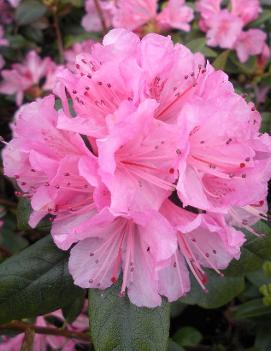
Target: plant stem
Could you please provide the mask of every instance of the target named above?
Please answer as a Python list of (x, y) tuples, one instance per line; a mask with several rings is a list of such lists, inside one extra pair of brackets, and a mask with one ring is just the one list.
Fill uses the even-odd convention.
[(8, 207), (15, 208), (17, 207), (17, 204), (16, 203), (6, 199), (0, 198), (0, 205), (4, 205)]
[(94, 0), (95, 6), (100, 19), (102, 26), (104, 36), (107, 33), (108, 29), (106, 23), (106, 22), (103, 11), (100, 4), (99, 0)]
[(12, 321), (12, 322), (4, 324), (0, 324), (0, 330), (6, 330), (6, 329), (10, 330), (15, 330), (25, 332), (30, 329), (31, 330), (38, 334), (61, 336), (69, 338), (72, 338), (88, 342), (91, 342), (90, 337), (86, 334), (81, 332), (77, 332), (66, 329), (55, 328), (49, 327), (42, 327), (32, 324), (20, 321)]
[(56, 11), (54, 11), (53, 15), (54, 25), (56, 36), (58, 50), (59, 56), (59, 60), (60, 64), (63, 64), (64, 62), (64, 50), (62, 37), (59, 25), (59, 22), (58, 17)]

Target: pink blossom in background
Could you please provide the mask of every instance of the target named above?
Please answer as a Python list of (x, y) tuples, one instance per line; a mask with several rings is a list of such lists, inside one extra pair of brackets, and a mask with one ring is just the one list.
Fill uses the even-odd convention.
[(264, 69), (265, 66), (268, 62), (270, 58), (270, 49), (268, 45), (266, 44), (265, 44), (261, 53), (258, 57), (257, 59), (259, 67), (262, 69)]
[(67, 68), (72, 71), (76, 70), (75, 69), (75, 64), (76, 56), (82, 53), (89, 53), (93, 44), (96, 43), (92, 40), (86, 40), (84, 41), (75, 43), (72, 47), (66, 50), (65, 51), (64, 55), (66, 63)]
[[(81, 23), (84, 29), (89, 32), (100, 32), (103, 30), (101, 20), (96, 8), (94, 0), (86, 0), (85, 3), (85, 8), (86, 14), (83, 18)], [(112, 0), (103, 0), (99, 1), (106, 23), (107, 27), (111, 27), (112, 10), (114, 5)]]
[(13, 15), (13, 10), (8, 1), (4, 0), (0, 0), (0, 25), (8, 24), (11, 22), (12, 22), (14, 14)]
[[(189, 270), (204, 290), (207, 282), (205, 268), (210, 268), (222, 275), (221, 270), (225, 269), (232, 259), (238, 259), (245, 237), (233, 225), (246, 228), (257, 235), (251, 227), (255, 218), (264, 218), (267, 183), (270, 177), (271, 139), (269, 135), (259, 133), (260, 117), (253, 104), (236, 93), (226, 74), (213, 68), (200, 53), (194, 54), (182, 45), (173, 43), (170, 37), (148, 34), (141, 41), (137, 35), (124, 29), (114, 29), (104, 37), (103, 42), (91, 45), (90, 50), (76, 56), (75, 67), (58, 71), (55, 93), (61, 101), (62, 109), (54, 110), (55, 99), (52, 95), (22, 107), (17, 113), (13, 127), (13, 138), (3, 152), (5, 174), (16, 179), (21, 190), (17, 195), (30, 198), (33, 211), (29, 223), (33, 228), (40, 219), (49, 214), (53, 224), (51, 233), (57, 246), (66, 251), (72, 246), (69, 263), (69, 269), (76, 284), (84, 288), (106, 288), (113, 284), (122, 276), (120, 295), (128, 294), (131, 302), (139, 306), (155, 307), (161, 304), (161, 295), (173, 301), (186, 294), (190, 289)], [(187, 206), (193, 206), (195, 214)], [(179, 203), (182, 209), (172, 203)]]
[[(23, 101), (24, 94), (32, 88), (37, 88), (38, 94), (40, 94), (39, 88), (43, 90), (50, 90), (53, 88), (55, 81), (54, 77), (57, 69), (57, 65), (48, 57), (43, 59), (41, 59), (35, 51), (30, 51), (26, 56), (23, 63), (19, 63), (13, 64), (11, 70), (2, 70), (1, 74), (2, 76), (2, 81), (0, 81), (0, 93), (10, 95), (15, 95), (17, 105), (21, 105)], [(42, 87), (39, 86), (41, 78), (46, 78), (45, 82)]]
[(242, 28), (243, 24), (239, 17), (232, 14), (226, 10), (221, 10), (218, 14), (213, 16), (209, 18), (208, 23), (209, 28), (207, 32), (207, 44), (211, 46), (219, 46), (223, 48), (233, 48), (235, 44), (241, 33)]
[[(4, 29), (0, 24), (0, 46), (8, 46), (8, 42), (4, 37)], [(5, 63), (4, 59), (1, 54), (0, 57), (0, 71), (1, 69), (4, 65)]]
[(260, 4), (259, 0), (251, 0), (247, 1), (239, 0), (231, 0), (231, 10), (223, 9), (221, 7), (221, 1), (213, 0), (198, 0), (196, 6), (197, 11), (199, 11), (201, 16), (199, 24), (201, 30), (207, 33), (207, 44), (211, 46), (218, 46), (225, 49), (235, 49), (238, 57), (241, 62), (246, 62), (250, 56), (259, 55), (263, 52), (265, 45), (266, 35), (262, 30), (258, 29), (243, 30), (246, 25), (257, 18), (262, 10)]
[(148, 0), (144, 1), (140, 0), (132, 0), (128, 1), (124, 0), (119, 0), (115, 2), (114, 14), (113, 19), (113, 26), (117, 28), (120, 27), (126, 28), (132, 30), (134, 30), (150, 21), (155, 19), (157, 11), (157, 0)]
[[(81, 343), (75, 339), (68, 339), (64, 337), (60, 336), (52, 336), (40, 334), (36, 333), (34, 337), (33, 347), (33, 351), (46, 351), (49, 347), (54, 349), (58, 349), (62, 351), (74, 351), (77, 343)], [(20, 351), (21, 349), (24, 338), (24, 333), (16, 335), (15, 337), (3, 337), (3, 339), (0, 343), (0, 351)], [(73, 323), (67, 326), (67, 329), (71, 331), (77, 331), (82, 332), (88, 329), (88, 324), (89, 324), (87, 316), (81, 313)], [(35, 325), (41, 327), (53, 327), (47, 321), (44, 317), (54, 317), (58, 319), (62, 322), (64, 322), (64, 318), (62, 312), (59, 310), (45, 316), (39, 316), (36, 318)]]
[(167, 28), (172, 28), (179, 29), (185, 31), (189, 31), (190, 27), (189, 23), (193, 20), (194, 17), (192, 8), (185, 5), (185, 0), (169, 0), (165, 6), (162, 11), (157, 17), (158, 22), (160, 26)]
[(232, 13), (240, 17), (245, 25), (257, 19), (262, 11), (261, 5), (259, 0), (231, 0), (231, 7)]
[(21, 0), (7, 0), (10, 4), (12, 7), (16, 7), (20, 4)]
[(263, 51), (266, 44), (265, 43), (267, 37), (266, 33), (259, 29), (250, 29), (247, 31), (243, 31), (240, 35), (237, 42), (236, 41), (235, 47), (238, 56), (241, 62), (246, 62), (249, 57), (253, 55), (260, 55)]
[[(158, 14), (158, 0), (118, 0), (112, 1), (100, 1), (101, 8), (108, 27), (112, 26), (116, 28), (125, 28), (131, 30), (138, 30), (143, 26), (149, 23), (155, 26), (159, 30), (167, 30), (171, 28), (174, 28), (186, 31), (190, 30), (189, 22), (191, 22), (194, 17), (192, 8), (185, 5), (185, 0), (169, 0), (165, 5), (162, 11)], [(86, 31), (101, 31), (101, 22), (99, 17), (93, 0), (88, 0), (85, 5), (87, 14), (83, 17), (82, 24)]]

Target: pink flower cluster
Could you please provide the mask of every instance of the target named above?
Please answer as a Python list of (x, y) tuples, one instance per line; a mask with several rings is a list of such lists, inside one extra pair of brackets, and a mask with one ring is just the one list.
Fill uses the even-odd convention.
[[(143, 26), (149, 24), (158, 31), (165, 31), (172, 28), (178, 29), (189, 32), (190, 28), (189, 22), (193, 21), (193, 11), (191, 7), (185, 5), (185, 0), (168, 0), (168, 1), (159, 14), (158, 11), (158, 0), (117, 0), (115, 1), (100, 1), (100, 4), (107, 27), (113, 26), (115, 28), (125, 28), (131, 30), (138, 30)], [(101, 20), (96, 8), (94, 0), (86, 0), (85, 7), (87, 13), (82, 20), (82, 24), (86, 31), (101, 31), (102, 27)]]
[[(21, 105), (23, 101), (24, 95), (25, 93), (29, 93), (35, 97), (42, 95), (44, 91), (47, 91), (52, 89), (55, 83), (55, 79), (58, 68), (56, 64), (48, 57), (41, 59), (38, 54), (34, 51), (30, 51), (27, 55), (24, 61), (20, 63), (13, 64), (11, 69), (7, 70), (2, 70), (1, 73), (3, 79), (0, 83), (0, 93), (10, 95), (16, 95), (16, 101), (17, 105)], [(42, 79), (46, 80), (40, 85)]]
[(221, 8), (222, 0), (198, 0), (197, 5), (197, 10), (200, 12), (201, 18), (199, 23), (201, 30), (207, 33), (207, 44), (211, 46), (218, 46), (225, 49), (235, 49), (241, 62), (246, 62), (251, 55), (260, 55), (263, 53), (269, 56), (270, 54), (269, 48), (265, 42), (267, 37), (266, 33), (259, 29), (254, 29), (244, 30), (244, 27), (251, 22), (258, 18), (261, 11), (261, 8), (259, 0), (231, 0), (231, 10)]
[(137, 35), (124, 29), (114, 29), (105, 36), (102, 44), (93, 44), (90, 53), (77, 54), (75, 67), (77, 71), (61, 70), (54, 92), (62, 102), (62, 109), (55, 111), (55, 97), (51, 95), (20, 108), (13, 125), (13, 138), (3, 152), (5, 174), (16, 179), (21, 191), (17, 194), (30, 199), (33, 211), (29, 223), (34, 228), (43, 217), (49, 215), (52, 222), (52, 236), (57, 246), (65, 251), (71, 248), (69, 268), (75, 283), (84, 288), (108, 288), (122, 276), (120, 295), (128, 294), (131, 302), (139, 306), (155, 307), (161, 304), (161, 295), (173, 302), (190, 291), (189, 269), (204, 290), (207, 279), (205, 268), (212, 269), (222, 276), (220, 270), (226, 268), (231, 260), (240, 256), (240, 248), (245, 240), (244, 234), (233, 227), (243, 227), (258, 235), (250, 225), (265, 217), (265, 200), (267, 192), (267, 182), (270, 176), (271, 139), (269, 135), (259, 133), (261, 119), (253, 104), (236, 93), (226, 74), (213, 68), (201, 54), (195, 54), (180, 44), (173, 45), (171, 38), (150, 33), (141, 40)]
[[(68, 339), (64, 337), (60, 336), (52, 336), (40, 334), (36, 334), (34, 338), (33, 351), (45, 351), (49, 348), (55, 350), (68, 351), (72, 351), (76, 350), (76, 346), (79, 342), (75, 339)], [(23, 343), (25, 333), (21, 333), (14, 337), (3, 337), (2, 340), (0, 338), (0, 351), (20, 351)], [(67, 330), (75, 332), (83, 332), (88, 330), (88, 324), (89, 324), (87, 316), (82, 313), (77, 318), (72, 324), (68, 325)], [(64, 322), (64, 318), (62, 312), (58, 310), (46, 316), (38, 316), (36, 320), (35, 325), (39, 327), (52, 327), (52, 325), (47, 322), (46, 317), (53, 317), (57, 319), (61, 322)]]

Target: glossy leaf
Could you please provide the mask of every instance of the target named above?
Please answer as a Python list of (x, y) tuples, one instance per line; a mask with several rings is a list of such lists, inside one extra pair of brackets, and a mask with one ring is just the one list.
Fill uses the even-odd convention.
[(91, 337), (96, 351), (122, 351), (126, 350), (149, 351), (166, 351), (168, 346), (169, 326), (169, 303), (163, 302), (162, 306), (154, 309), (140, 308), (130, 303), (128, 297), (119, 297), (120, 286), (117, 284), (104, 291), (95, 289), (89, 289), (89, 308), (91, 331)]
[(206, 286), (209, 292), (204, 292), (200, 286), (196, 282), (194, 278), (192, 280), (192, 289), (190, 293), (185, 297), (181, 299), (181, 302), (188, 304), (194, 305), (196, 304), (202, 307), (207, 308), (217, 308), (224, 305), (230, 301), (236, 296), (242, 292), (245, 286), (243, 277), (222, 277), (218, 276), (215, 272), (210, 271), (208, 274), (208, 282)]
[(3, 262), (0, 266), (0, 323), (8, 322), (13, 319), (18, 319), (32, 317), (50, 312), (67, 305), (73, 301), (78, 295), (82, 294), (82, 290), (74, 285), (67, 268), (68, 254), (58, 249), (54, 244), (50, 236), (40, 240), (17, 255), (10, 258)]
[(21, 4), (17, 7), (15, 16), (16, 22), (20, 25), (26, 25), (31, 24), (41, 18), (47, 12), (47, 8), (42, 2), (34, 0), (26, 0), (21, 2)]

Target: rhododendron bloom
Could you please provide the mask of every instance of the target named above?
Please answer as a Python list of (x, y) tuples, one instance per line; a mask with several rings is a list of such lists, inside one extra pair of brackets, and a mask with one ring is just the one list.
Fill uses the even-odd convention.
[(207, 34), (207, 44), (211, 46), (219, 46), (223, 48), (233, 48), (234, 44), (241, 33), (242, 27), (242, 23), (241, 19), (225, 10), (221, 10), (217, 15), (211, 17), (208, 21), (209, 28)]
[[(83, 18), (81, 23), (83, 27), (86, 31), (93, 32), (97, 32), (102, 31), (102, 24), (101, 19), (98, 12), (96, 8), (95, 1), (93, 0), (86, 0), (85, 3), (85, 9), (87, 13)], [(113, 2), (109, 0), (100, 0), (99, 3), (101, 7), (106, 24), (107, 28), (111, 26), (111, 18), (112, 14)]]
[(189, 268), (200, 285), (206, 291), (205, 285), (208, 278), (203, 269), (205, 267), (215, 270), (220, 276), (224, 275), (218, 270), (225, 269), (233, 258), (239, 259), (240, 255), (240, 248), (245, 241), (244, 234), (232, 228), (227, 225), (223, 216), (214, 214), (202, 214), (196, 215), (178, 207), (168, 200), (162, 206), (161, 211), (170, 222), (175, 229), (178, 243), (178, 248), (170, 260), (170, 265), (160, 271), (159, 276), (160, 290), (163, 295), (168, 296), (167, 291), (171, 296), (171, 300), (175, 300), (188, 292), (190, 287), (187, 268)]
[(265, 43), (267, 37), (266, 33), (259, 29), (250, 29), (247, 31), (245, 31), (241, 33), (235, 45), (236, 50), (239, 58), (241, 62), (246, 62), (250, 55), (260, 55), (263, 51), (266, 44)]
[(167, 28), (171, 28), (170, 27), (178, 29), (185, 31), (190, 31), (190, 27), (189, 23), (194, 19), (193, 10), (189, 6), (185, 6), (185, 1), (183, 0), (169, 0), (165, 7), (163, 8), (162, 12), (158, 15), (157, 19), (160, 26)]
[(81, 53), (76, 58), (75, 68), (60, 70), (54, 93), (61, 99), (62, 108), (55, 112), (53, 95), (21, 108), (17, 114), (13, 129), (14, 137), (3, 152), (5, 174), (15, 178), (22, 191), (18, 195), (31, 198), (33, 212), (29, 222), (33, 227), (48, 213), (52, 219), (52, 236), (57, 246), (65, 251), (71, 248), (69, 268), (76, 284), (84, 288), (107, 288), (121, 278), (120, 295), (127, 293), (131, 301), (139, 306), (155, 307), (161, 304), (161, 296), (166, 296), (171, 302), (186, 294), (190, 289), (189, 269), (204, 290), (207, 278), (204, 268), (211, 268), (221, 275), (231, 260), (239, 258), (244, 235), (232, 226), (243, 227), (253, 232), (251, 225), (256, 218), (266, 219), (264, 205), (267, 192), (267, 183), (270, 176), (271, 144), (270, 136), (259, 133), (260, 117), (253, 104), (236, 93), (226, 74), (216, 70), (199, 54), (195, 54), (180, 44), (174, 45), (170, 38), (154, 34), (147, 35), (142, 40), (135, 34), (124, 29), (114, 29), (106, 35), (102, 43), (93, 44), (88, 52)]
[[(169, 0), (159, 14), (158, 11), (158, 0), (118, 0), (112, 1), (100, 1), (100, 5), (105, 21), (107, 27), (124, 28), (131, 30), (140, 30), (142, 26), (149, 25), (147, 24), (154, 25), (159, 30), (166, 30), (173, 28), (188, 31), (190, 28), (189, 22), (191, 22), (193, 18), (193, 11), (191, 7), (185, 5), (185, 0)], [(102, 23), (93, 0), (88, 0), (85, 4), (87, 14), (83, 17), (82, 24), (86, 31), (98, 31), (102, 29)]]
[(232, 13), (238, 16), (241, 18), (244, 24), (247, 24), (252, 21), (258, 18), (260, 13), (262, 12), (261, 6), (259, 0), (231, 0), (231, 5)]
[(84, 41), (75, 43), (72, 47), (66, 50), (65, 49), (64, 55), (66, 63), (66, 65), (71, 71), (75, 70), (75, 64), (76, 56), (84, 52), (89, 53), (91, 48), (94, 43), (94, 41), (92, 40), (86, 40)]
[(244, 0), (231, 0), (231, 10), (223, 9), (221, 7), (221, 1), (213, 0), (200, 0), (197, 2), (196, 9), (200, 12), (201, 18), (199, 24), (201, 30), (207, 33), (207, 43), (211, 46), (218, 46), (222, 48), (235, 49), (237, 52), (238, 57), (241, 62), (245, 62), (252, 55), (260, 55), (262, 52), (265, 45), (266, 35), (265, 33), (258, 29), (251, 29), (247, 31), (243, 30), (246, 25), (257, 18), (261, 11), (260, 2), (257, 0), (242, 1)]
[(57, 113), (54, 108), (54, 96), (49, 96), (43, 99), (21, 107), (17, 113), (13, 128), (14, 138), (3, 152), (5, 172), (6, 175), (16, 178), (19, 185), (23, 192), (21, 195), (31, 199), (32, 208), (34, 210), (30, 218), (30, 225), (35, 226), (46, 214), (63, 213), (72, 213), (83, 206), (84, 202), (88, 207), (91, 205), (92, 193), (87, 183), (79, 174), (77, 165), (81, 156), (89, 153), (80, 136), (70, 132), (66, 132), (56, 129), (57, 117)]
[[(16, 95), (16, 101), (17, 105), (22, 105), (24, 95), (27, 91), (31, 93), (32, 88), (34, 95), (40, 95), (41, 93), (40, 88), (44, 91), (52, 89), (54, 85), (55, 81), (55, 76), (57, 65), (48, 57), (42, 60), (35, 51), (30, 51), (27, 55), (23, 63), (19, 63), (13, 64), (11, 70), (3, 70), (1, 73), (3, 80), (0, 84), (0, 93), (10, 95)], [(40, 87), (39, 85), (42, 78), (46, 78), (44, 84)]]

